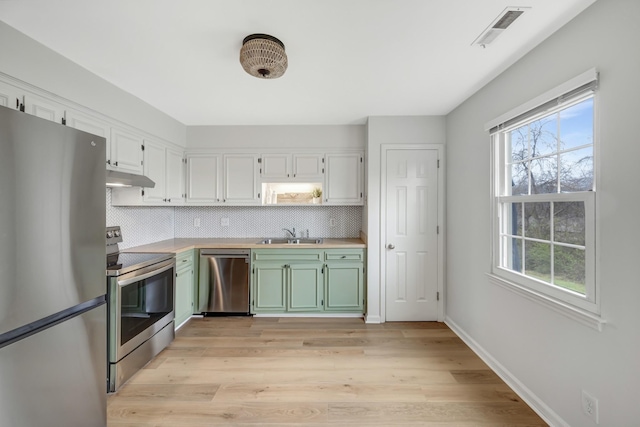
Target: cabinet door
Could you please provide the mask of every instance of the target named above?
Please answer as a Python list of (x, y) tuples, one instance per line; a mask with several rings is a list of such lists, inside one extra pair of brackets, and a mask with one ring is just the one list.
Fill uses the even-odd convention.
[(74, 110), (66, 110), (66, 120), (67, 126), (103, 137), (106, 139), (106, 155), (107, 167), (110, 168), (110, 156), (111, 152), (110, 141), (110, 126), (106, 123), (92, 117), (85, 115)]
[(232, 205), (256, 205), (260, 203), (260, 196), (258, 188), (257, 172), (258, 156), (251, 154), (232, 154), (230, 155), (224, 155), (224, 203)]
[(142, 152), (143, 141), (142, 137), (119, 128), (111, 128), (111, 164), (115, 169), (138, 174), (143, 174), (143, 150)]
[(181, 268), (177, 273), (175, 287), (175, 324), (176, 328), (189, 319), (193, 311), (193, 269), (191, 264), (191, 268)]
[(286, 277), (287, 269), (280, 263), (255, 263), (253, 270), (253, 277), (254, 283), (253, 290), (252, 313), (267, 312), (282, 312), (286, 311)]
[(359, 153), (340, 153), (338, 154), (326, 154), (326, 161), (325, 187), (324, 194), (326, 204), (343, 205), (363, 205), (362, 180), (363, 182), (362, 173), (363, 155)]
[(324, 170), (324, 156), (320, 154), (293, 154), (292, 158), (293, 160), (293, 177), (297, 180), (307, 179), (312, 180), (322, 181)]
[(327, 263), (325, 270), (325, 311), (353, 311), (362, 312), (364, 305), (364, 284), (363, 263), (345, 263), (338, 262), (334, 263)]
[(290, 154), (264, 154), (261, 158), (261, 164), (260, 171), (262, 179), (289, 179), (291, 174), (290, 167)]
[(19, 89), (14, 86), (7, 84), (3, 82), (0, 82), (0, 106), (2, 106), (14, 109), (19, 109), (22, 102), (22, 93)]
[(144, 201), (148, 203), (162, 203), (166, 201), (165, 190), (166, 192), (166, 175), (165, 152), (165, 146), (149, 140), (145, 140), (144, 159), (144, 175), (156, 183), (154, 188), (145, 188)]
[(220, 160), (220, 156), (216, 154), (187, 154), (186, 199), (186, 204), (214, 204), (220, 202), (221, 177)]
[(54, 102), (40, 97), (36, 95), (26, 94), (24, 97), (24, 105), (26, 113), (51, 121), (61, 124), (64, 116), (65, 110), (63, 106)]
[(324, 285), (322, 277), (323, 273), (322, 264), (314, 263), (309, 264), (291, 264), (288, 269), (288, 289), (287, 310), (304, 312), (321, 311), (323, 307), (323, 293)]
[(166, 194), (167, 202), (173, 204), (183, 204), (184, 200), (184, 189), (183, 158), (183, 152), (170, 148), (166, 148)]

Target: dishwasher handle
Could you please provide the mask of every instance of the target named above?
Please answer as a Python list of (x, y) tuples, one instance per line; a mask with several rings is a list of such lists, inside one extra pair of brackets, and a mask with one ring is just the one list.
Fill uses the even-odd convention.
[(239, 258), (250, 257), (250, 249), (200, 249), (200, 257), (211, 256), (223, 256), (229, 258)]

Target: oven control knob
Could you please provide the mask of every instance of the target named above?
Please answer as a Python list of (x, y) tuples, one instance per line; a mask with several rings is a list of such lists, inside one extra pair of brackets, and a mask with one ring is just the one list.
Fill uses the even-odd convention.
[(109, 239), (114, 237), (114, 232), (112, 231), (107, 231), (106, 235), (107, 239)]
[(120, 237), (121, 233), (120, 230), (115, 230), (114, 232), (114, 236), (116, 237)]

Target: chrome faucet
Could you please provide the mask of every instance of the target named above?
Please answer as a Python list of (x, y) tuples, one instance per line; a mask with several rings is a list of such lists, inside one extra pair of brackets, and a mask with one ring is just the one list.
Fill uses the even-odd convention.
[(281, 229), (289, 233), (292, 238), (296, 238), (296, 233), (295, 226), (292, 230), (294, 231), (288, 230), (290, 229), (285, 228)]

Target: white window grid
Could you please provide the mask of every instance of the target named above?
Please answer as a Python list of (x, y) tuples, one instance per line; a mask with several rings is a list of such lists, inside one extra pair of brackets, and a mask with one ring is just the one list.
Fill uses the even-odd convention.
[[(492, 135), (492, 141), (493, 199), (494, 218), (493, 233), (493, 253), (492, 272), (500, 277), (541, 294), (594, 313), (598, 311), (596, 282), (595, 277), (595, 168), (596, 162), (595, 137), (596, 133), (594, 128), (592, 143), (575, 146), (563, 150), (559, 145), (554, 152), (531, 157), (530, 146), (527, 158), (516, 162), (509, 162), (509, 132), (526, 124), (559, 112), (593, 97), (593, 92), (578, 97), (553, 110), (544, 112), (500, 130)], [(511, 166), (519, 162), (532, 162), (537, 159), (556, 156), (559, 169), (561, 155), (589, 147), (593, 147), (593, 186), (591, 190), (567, 193), (561, 192), (560, 173), (557, 172), (556, 193), (531, 194), (531, 176), (527, 177), (529, 190), (527, 195), (511, 195)], [(550, 239), (542, 239), (526, 236), (523, 228), (520, 236), (511, 232), (512, 217), (511, 208), (514, 203), (536, 203), (549, 203), (551, 207), (550, 218)], [(585, 251), (585, 290), (583, 294), (554, 284), (554, 246), (560, 246)], [(554, 241), (554, 205), (561, 202), (580, 202), (584, 204), (585, 216), (585, 245), (580, 245)], [(551, 252), (551, 281), (547, 282), (526, 274), (524, 259), (525, 255), (525, 245), (527, 241), (549, 244)], [(512, 270), (510, 255), (514, 239), (520, 240), (523, 248), (520, 252), (523, 273)], [(525, 209), (520, 209), (523, 216)], [(527, 173), (531, 174), (530, 166)]]

